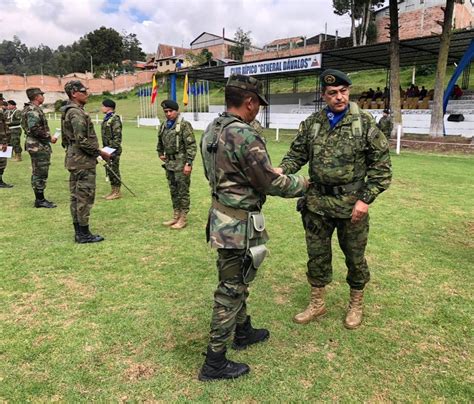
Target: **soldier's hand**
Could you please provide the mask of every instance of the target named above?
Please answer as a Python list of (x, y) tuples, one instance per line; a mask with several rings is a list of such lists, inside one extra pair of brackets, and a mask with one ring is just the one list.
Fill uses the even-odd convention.
[(111, 154), (106, 152), (102, 150), (100, 150), (100, 156), (104, 159), (108, 161), (110, 160), (112, 155)]
[(283, 169), (280, 167), (275, 167), (274, 166), (273, 171), (276, 173), (280, 175), (284, 174), (283, 173)]
[(163, 161), (165, 162), (166, 160), (166, 156), (164, 155), (159, 155), (159, 158)]
[(370, 206), (361, 200), (358, 200), (355, 204), (352, 211), (351, 222), (352, 223), (357, 223), (367, 215), (369, 207)]
[(58, 138), (53, 136), (52, 138), (51, 136), (51, 143), (55, 144), (57, 142)]
[(186, 176), (190, 175), (192, 171), (192, 166), (186, 163), (183, 169), (183, 174)]
[(2, 144), (1, 143), (0, 148), (2, 152), (6, 152), (7, 148), (7, 144)]

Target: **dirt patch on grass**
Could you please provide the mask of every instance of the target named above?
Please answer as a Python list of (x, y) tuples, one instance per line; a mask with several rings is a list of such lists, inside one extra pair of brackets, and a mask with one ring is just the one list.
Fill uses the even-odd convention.
[(78, 281), (72, 277), (65, 277), (58, 280), (58, 283), (62, 285), (70, 291), (75, 295), (78, 295), (84, 298), (89, 299), (95, 296), (96, 291), (94, 287), (90, 285), (85, 284)]
[(151, 364), (143, 363), (130, 363), (128, 367), (124, 373), (124, 377), (126, 380), (133, 381), (146, 380), (151, 378), (155, 374), (156, 370)]
[[(460, 136), (433, 137), (421, 135), (411, 135), (407, 134), (401, 140), (401, 148), (405, 150), (412, 150), (426, 152), (446, 153), (467, 154), (474, 154), (474, 144), (471, 139)], [(391, 146), (396, 146), (396, 139), (391, 139), (390, 142)]]

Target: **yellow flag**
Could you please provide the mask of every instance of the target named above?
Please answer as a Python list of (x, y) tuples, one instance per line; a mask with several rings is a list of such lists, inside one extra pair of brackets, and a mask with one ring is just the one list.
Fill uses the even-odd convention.
[(188, 86), (188, 74), (186, 73), (184, 81), (183, 98), (183, 103), (186, 107), (187, 106), (189, 101)]

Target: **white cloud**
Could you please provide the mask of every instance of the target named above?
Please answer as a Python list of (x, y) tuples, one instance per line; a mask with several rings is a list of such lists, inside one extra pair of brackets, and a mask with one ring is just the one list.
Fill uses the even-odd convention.
[(329, 34), (334, 34), (337, 29), (340, 35), (347, 35), (350, 28), (349, 18), (336, 16), (332, 11), (332, 0), (235, 0), (231, 2), (224, 0), (175, 0), (171, 2), (159, 2), (155, 0), (115, 0), (114, 4), (120, 3), (116, 12), (110, 13), (101, 11), (111, 3), (106, 0), (83, 0), (79, 1), (47, 0), (3, 0), (0, 21), (3, 39), (11, 39), (15, 34), (29, 46), (36, 46), (42, 43), (54, 48), (61, 44), (66, 45), (71, 43), (87, 33), (102, 26), (111, 27), (120, 32), (124, 30), (130, 33), (136, 33), (146, 52), (154, 52), (158, 43), (189, 46), (190, 42), (204, 31), (220, 35), (225, 27), (225, 36), (232, 39), (238, 27), (250, 32), (255, 45), (263, 45), (273, 39), (301, 35), (309, 37), (324, 32), (326, 22)]

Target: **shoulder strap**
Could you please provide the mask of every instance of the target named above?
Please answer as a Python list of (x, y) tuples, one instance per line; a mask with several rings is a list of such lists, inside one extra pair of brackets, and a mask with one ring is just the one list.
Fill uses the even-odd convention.
[(362, 128), (361, 113), (359, 107), (356, 103), (352, 102), (350, 102), (350, 112), (353, 117), (352, 126), (352, 131), (356, 136), (360, 136), (362, 133)]
[(175, 128), (176, 140), (176, 151), (179, 152), (179, 141), (181, 128), (181, 124), (183, 120), (183, 116), (180, 114), (178, 117)]
[(203, 145), (211, 155), (211, 169), (209, 175), (209, 179), (212, 190), (212, 195), (216, 200), (218, 199), (217, 192), (217, 151), (219, 142), (223, 132), (225, 128), (234, 122), (239, 121), (236, 117), (232, 116), (228, 116), (221, 121), (216, 122), (214, 130), (214, 134), (211, 142)]

